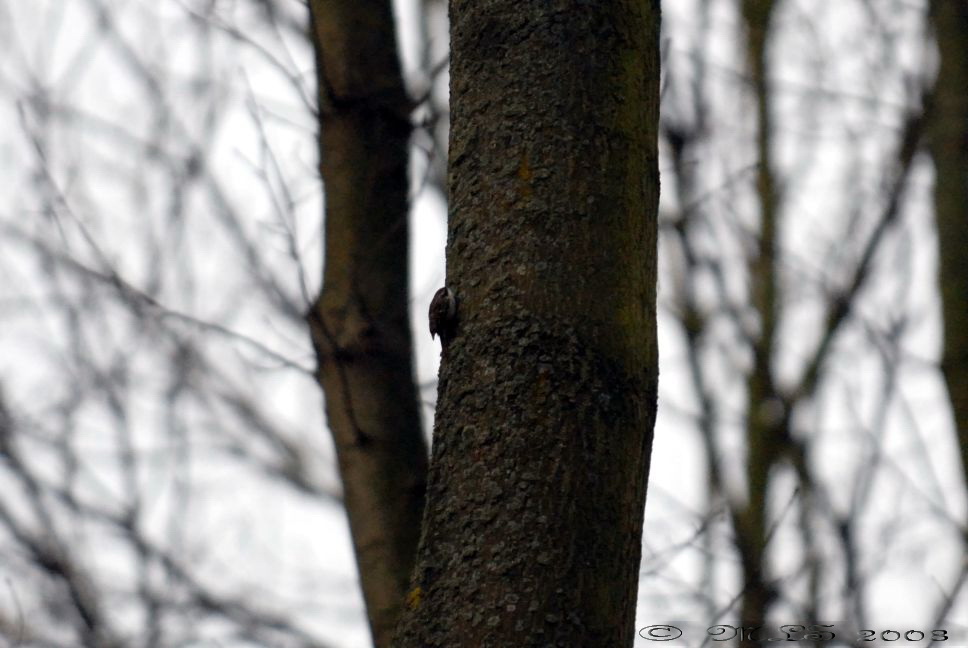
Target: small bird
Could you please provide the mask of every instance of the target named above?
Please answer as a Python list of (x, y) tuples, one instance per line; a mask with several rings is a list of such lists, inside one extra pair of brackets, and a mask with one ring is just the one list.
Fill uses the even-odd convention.
[(453, 291), (445, 285), (436, 292), (430, 304), (428, 316), (429, 320), (429, 328), (432, 338), (439, 334), (441, 340), (442, 349), (446, 349), (456, 332), (457, 301)]

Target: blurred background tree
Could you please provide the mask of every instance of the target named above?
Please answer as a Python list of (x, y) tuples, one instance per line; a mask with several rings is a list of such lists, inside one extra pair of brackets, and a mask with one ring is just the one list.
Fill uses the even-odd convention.
[[(1, 186), (7, 199), (0, 211), (0, 451), (0, 636), (23, 646), (368, 645), (368, 629), (344, 509), (344, 491), (316, 377), (318, 361), (305, 316), (320, 294), (325, 238), (316, 135), (327, 112), (320, 104), (308, 6), (298, 0), (48, 1), (0, 3)], [(968, 34), (962, 2), (950, 0), (678, 0), (664, 2), (660, 299), (660, 405), (645, 527), (637, 625), (674, 624), (697, 646), (715, 624), (837, 624), (836, 644), (849, 645), (856, 630), (948, 631), (950, 640), (967, 638), (965, 447), (966, 217), (964, 47)], [(426, 302), (443, 278), (447, 104), (447, 8), (438, 0), (394, 5), (402, 75), (409, 101), (410, 307), (419, 416), (425, 431), (433, 416), (437, 352), (424, 334)]]

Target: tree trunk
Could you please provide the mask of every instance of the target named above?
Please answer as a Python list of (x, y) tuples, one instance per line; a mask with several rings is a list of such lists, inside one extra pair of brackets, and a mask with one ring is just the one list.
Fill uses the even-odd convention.
[(930, 148), (936, 170), (935, 205), (939, 245), (939, 281), (941, 290), (944, 337), (941, 366), (951, 401), (962, 461), (963, 474), (968, 482), (968, 97), (965, 90), (968, 86), (968, 6), (962, 1), (933, 0), (932, 15), (940, 56), (940, 65), (934, 93), (934, 104), (931, 109)]
[(451, 0), (451, 132), (449, 160), (450, 214), (447, 254), (448, 283), (458, 297), (457, 335), (443, 354), (426, 517), (415, 576), (397, 646), (631, 646), (644, 506), (657, 396), (656, 295), (657, 150), (659, 2), (624, 0), (609, 3)]
[(318, 360), (317, 378), (325, 393), (328, 424), (335, 442), (345, 499), (371, 631), (376, 646), (389, 646), (415, 558), (424, 498), (427, 458), (413, 375), (412, 344), (408, 315), (408, 180), (409, 102), (404, 89), (397, 57), (393, 17), (389, 0), (313, 0), (310, 4), (312, 38), (316, 54), (320, 118), (320, 167), (325, 186), (325, 268), (322, 292), (307, 315)]
[[(768, 518), (768, 496), (773, 468), (782, 460), (788, 418), (773, 413), (781, 404), (773, 379), (774, 356), (779, 309), (778, 289), (779, 275), (780, 198), (777, 190), (772, 152), (771, 98), (769, 85), (770, 63), (768, 52), (772, 16), (776, 6), (773, 0), (742, 0), (742, 15), (747, 34), (747, 56), (756, 108), (757, 130), (756, 142), (757, 160), (756, 187), (760, 216), (758, 243), (749, 268), (751, 288), (750, 300), (759, 320), (759, 336), (753, 343), (753, 366), (747, 381), (747, 457), (746, 461), (747, 503), (745, 510), (734, 511), (734, 525), (742, 568), (743, 582), (740, 622), (743, 627), (762, 626), (775, 596), (767, 574)], [(753, 648), (757, 642), (747, 638), (739, 643), (745, 648)]]

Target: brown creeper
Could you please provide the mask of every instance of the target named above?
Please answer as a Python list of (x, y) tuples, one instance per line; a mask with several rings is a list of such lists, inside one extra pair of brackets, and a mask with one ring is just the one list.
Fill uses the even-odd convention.
[(430, 304), (429, 311), (429, 328), (432, 338), (440, 334), (442, 348), (446, 348), (454, 336), (456, 329), (457, 300), (452, 290), (446, 286), (439, 289), (435, 294)]

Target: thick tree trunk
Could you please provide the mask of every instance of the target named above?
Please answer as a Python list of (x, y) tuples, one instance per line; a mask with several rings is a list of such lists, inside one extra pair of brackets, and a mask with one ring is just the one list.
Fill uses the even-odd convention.
[(325, 393), (327, 417), (337, 451), (345, 499), (370, 626), (376, 647), (390, 645), (415, 557), (424, 498), (427, 459), (413, 375), (412, 344), (408, 315), (408, 141), (410, 133), (409, 108), (397, 58), (393, 17), (389, 0), (313, 0), (310, 4), (312, 38), (316, 52), (321, 131), (320, 136), (321, 174), (325, 184), (325, 268), (322, 293), (307, 315), (318, 360), (318, 379)]
[(968, 482), (968, 94), (968, 5), (959, 1), (933, 0), (932, 13), (940, 56), (940, 66), (931, 110), (930, 147), (936, 169), (935, 204), (939, 246), (939, 278), (944, 326), (944, 343), (941, 366), (951, 400), (965, 478)]
[(657, 395), (656, 290), (657, 151), (659, 2), (624, 0), (609, 3), (451, 0), (451, 129), (449, 166), (450, 210), (447, 280), (459, 299), (457, 332), (442, 361), (428, 504), (417, 568), (397, 646), (631, 646), (644, 505)]

